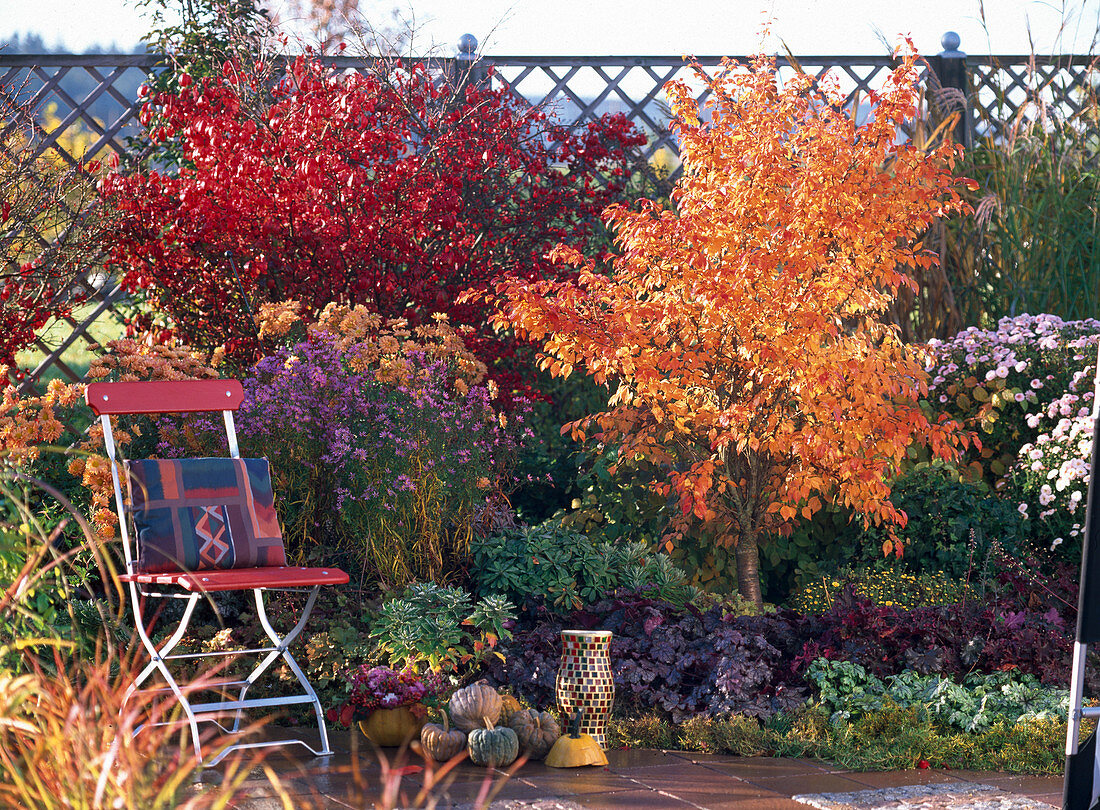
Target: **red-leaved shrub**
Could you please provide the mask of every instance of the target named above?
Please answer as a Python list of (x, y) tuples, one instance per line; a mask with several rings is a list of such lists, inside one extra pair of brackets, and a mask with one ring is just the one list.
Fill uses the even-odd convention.
[(146, 288), (189, 344), (208, 348), (226, 343), (230, 356), (252, 361), (260, 347), (244, 301), (298, 299), (314, 314), (330, 301), (366, 305), (384, 316), (425, 323), (432, 312), (446, 312), (453, 324), (474, 326), (468, 341), (504, 388), (515, 381), (514, 342), (489, 330), (482, 303), (456, 304), (460, 291), (483, 288), (504, 273), (535, 279), (562, 274), (545, 256), (559, 242), (591, 253), (607, 245), (598, 216), (607, 204), (622, 197), (633, 172), (633, 150), (645, 140), (623, 116), (606, 116), (575, 132), (553, 124), (544, 110), (530, 108), (501, 89), (441, 86), (422, 65), (379, 64), (369, 72), (339, 74), (302, 56), (270, 90), (263, 76), (227, 62), (222, 77), (195, 80), (176, 94), (156, 94), (141, 113), (154, 141), (176, 139), (183, 160), (175, 173), (154, 168), (128, 175), (114, 172), (101, 186), (114, 208), (115, 224), (107, 240), (112, 260), (130, 289)]

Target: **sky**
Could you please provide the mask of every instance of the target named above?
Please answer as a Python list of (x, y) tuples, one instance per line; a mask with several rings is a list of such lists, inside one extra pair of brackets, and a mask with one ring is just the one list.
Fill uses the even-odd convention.
[[(981, 20), (979, 0), (659, 0), (413, 0), (411, 8), (405, 0), (360, 0), (373, 19), (386, 20), (395, 4), (414, 20), (421, 46), (437, 45), (443, 54), (451, 53), (460, 34), (473, 33), (485, 53), (501, 55), (599, 55), (622, 54), (657, 55), (743, 55), (757, 51), (759, 27), (766, 14), (773, 16), (772, 32), (796, 54), (817, 55), (877, 54), (883, 52), (882, 36), (893, 43), (900, 34), (910, 34), (921, 53), (938, 53), (942, 34), (949, 29), (961, 35), (961, 50), (977, 54), (1031, 53), (1028, 32), (1030, 26), (1036, 52), (1090, 52), (1100, 16), (1100, 0), (984, 0), (985, 27)], [(51, 46), (59, 44), (79, 53), (95, 45), (133, 49), (148, 24), (131, 0), (0, 0), (0, 39), (36, 32)], [(783, 48), (774, 38), (767, 52)], [(285, 0), (271, 0), (278, 7)]]

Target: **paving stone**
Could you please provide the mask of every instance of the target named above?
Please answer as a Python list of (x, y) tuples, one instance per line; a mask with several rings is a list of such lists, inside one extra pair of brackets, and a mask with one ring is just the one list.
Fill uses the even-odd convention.
[[(353, 738), (335, 733), (331, 742), (337, 753), (333, 758), (307, 758), (295, 747), (275, 751), (264, 761), (278, 775), (283, 791), (292, 798), (294, 808), (326, 810), (373, 807), (385, 784), (384, 770), (393, 768), (391, 780), (400, 775), (401, 806), (413, 806), (427, 782), (440, 810), (472, 810), (487, 777), (493, 782), (492, 810), (542, 810), (694, 808), (698, 810), (794, 810), (815, 807), (830, 810), (1047, 810), (1060, 804), (1061, 779), (981, 772), (926, 770), (879, 773), (852, 772), (828, 762), (764, 757), (744, 757), (652, 750), (611, 751), (607, 768), (552, 769), (539, 762), (526, 762), (510, 777), (505, 770), (477, 767), (465, 760), (443, 773), (412, 752), (375, 751), (356, 746)], [(282, 802), (261, 768), (250, 773), (239, 801), (232, 806), (241, 810), (282, 810)], [(222, 769), (205, 769), (193, 790), (220, 781)]]
[(944, 783), (961, 781), (950, 771), (927, 769), (916, 769), (914, 770), (887, 772), (845, 772), (846, 777), (872, 788), (884, 788), (911, 785)]
[(725, 774), (701, 765), (679, 761), (679, 763), (659, 765), (626, 767), (609, 767), (609, 772), (645, 781), (650, 778), (658, 778), (668, 781), (683, 781), (693, 783), (725, 777), (731, 779), (738, 778), (731, 774)]
[(726, 756), (696, 763), (705, 767), (717, 770), (737, 776), (748, 773), (758, 777), (777, 776), (820, 776), (831, 772), (816, 762), (795, 759), (752, 757), (730, 757)]
[(1010, 794), (994, 786), (960, 781), (937, 784), (899, 786), (850, 792), (828, 792), (794, 795), (793, 799), (805, 805), (823, 810), (1047, 810), (1050, 806), (1022, 796)]
[(674, 810), (681, 808), (698, 808), (699, 806), (682, 800), (670, 795), (648, 790), (638, 789), (636, 790), (606, 794), (587, 795), (582, 798), (574, 797), (575, 801), (583, 808), (611, 808), (618, 810)]
[(993, 784), (1009, 792), (1025, 795), (1061, 792), (1064, 780), (1062, 776), (999, 775), (1001, 777), (991, 779), (988, 783)]
[(752, 798), (744, 800), (739, 800), (735, 803), (710, 805), (706, 810), (806, 810), (806, 806), (787, 798), (778, 797), (774, 798)]
[(647, 767), (662, 767), (674, 765), (685, 765), (685, 759), (672, 753), (660, 750), (646, 749), (626, 749), (624, 750), (610, 750), (606, 752), (609, 763), (609, 768), (617, 772), (630, 768)]
[(1062, 774), (1042, 776), (1014, 774), (992, 771), (959, 771), (945, 771), (956, 779), (994, 785), (1010, 791), (1060, 792), (1063, 784), (1063, 778)]
[(673, 795), (680, 799), (708, 810), (741, 810), (754, 802), (768, 801), (779, 802), (786, 807), (802, 807), (791, 802), (788, 796), (747, 783), (742, 783), (725, 786), (710, 785), (689, 789), (678, 787), (663, 789), (659, 792)]
[(846, 776), (838, 774), (819, 773), (810, 775), (764, 776), (746, 774), (742, 777), (749, 783), (769, 789), (788, 797), (804, 793), (843, 793), (868, 789), (864, 784)]
[(585, 794), (620, 792), (627, 790), (634, 790), (640, 787), (639, 783), (626, 776), (605, 772), (566, 773), (533, 775), (521, 771), (515, 776), (524, 782), (542, 788), (552, 795), (570, 797)]

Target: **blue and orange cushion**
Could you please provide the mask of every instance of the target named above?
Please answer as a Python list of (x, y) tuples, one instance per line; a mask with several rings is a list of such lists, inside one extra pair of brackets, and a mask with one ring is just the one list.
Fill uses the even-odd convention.
[(279, 566), (286, 564), (282, 535), (274, 507), (268, 459), (193, 458), (189, 459), (153, 459), (126, 461), (131, 514), (135, 525), (138, 554), (137, 570), (146, 573), (157, 573)]

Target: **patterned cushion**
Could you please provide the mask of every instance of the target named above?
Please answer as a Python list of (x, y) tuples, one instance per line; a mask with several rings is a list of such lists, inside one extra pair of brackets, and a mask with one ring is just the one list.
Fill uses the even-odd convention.
[(156, 573), (286, 565), (280, 527), (274, 508), (268, 461), (264, 459), (197, 458), (193, 459), (151, 459), (126, 462), (130, 507), (136, 531), (139, 572)]

